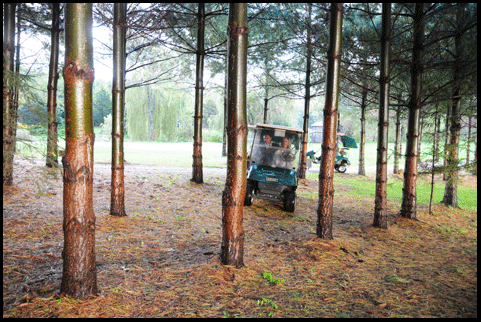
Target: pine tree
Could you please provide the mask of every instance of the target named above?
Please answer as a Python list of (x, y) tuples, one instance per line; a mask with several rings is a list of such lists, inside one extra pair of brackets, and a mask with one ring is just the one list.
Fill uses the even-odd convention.
[(93, 55), (92, 20), (92, 3), (70, 3), (66, 5), (65, 49), (66, 47), (64, 72), (65, 94), (66, 132), (66, 151), (62, 160), (64, 169), (63, 212), (64, 248), (62, 253), (63, 261), (63, 271), (61, 287), (61, 292), (78, 299), (84, 299), (93, 294), (97, 291), (97, 280), (95, 256), (95, 217), (93, 209), (93, 154), (94, 138), (92, 114), (92, 86), (94, 79)]
[(335, 151), (337, 140), (337, 126), (338, 106), (339, 86), (340, 68), (342, 48), (341, 49), (343, 8), (342, 4), (332, 2), (330, 12), (330, 33), (329, 40), (327, 73), (326, 88), (326, 96), (324, 114), (323, 141), (322, 142), (322, 158), (319, 175), (319, 200), (317, 212), (317, 225), (316, 229), (318, 237), (329, 240), (333, 239), (332, 230), (332, 215), (334, 195), (334, 187), (333, 182), (335, 158)]
[(247, 19), (247, 9), (246, 4), (230, 3), (229, 16), (228, 35), (229, 39), (228, 54), (229, 58), (228, 65), (228, 116), (227, 131), (228, 135), (227, 164), (227, 173), (225, 189), (222, 196), (222, 235), (221, 260), (223, 264), (228, 265), (243, 266), (244, 241), (243, 218), (243, 209), (246, 187), (247, 156), (246, 149), (247, 141), (246, 92), (247, 68), (247, 40), (248, 36)]
[(126, 17), (127, 3), (114, 3), (114, 24), (113, 39), (114, 43), (113, 50), (113, 61), (114, 71), (112, 87), (112, 162), (111, 201), (110, 214), (118, 217), (126, 216), (124, 198), (125, 191), (124, 186), (124, 151), (123, 147), (124, 135), (124, 113), (125, 91), (125, 54), (126, 32)]

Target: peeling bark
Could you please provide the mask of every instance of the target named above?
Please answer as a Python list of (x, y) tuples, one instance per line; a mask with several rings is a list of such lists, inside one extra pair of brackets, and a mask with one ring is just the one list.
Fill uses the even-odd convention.
[(227, 173), (225, 189), (222, 196), (222, 231), (221, 262), (225, 265), (234, 265), (238, 267), (244, 266), (243, 257), (244, 248), (243, 209), (246, 187), (247, 155), (247, 128), (246, 105), (247, 46), (247, 9), (246, 4), (231, 3), (229, 10), (229, 21), (228, 30), (229, 40), (228, 49), (229, 53), (228, 70), (228, 113), (227, 132), (228, 136), (227, 145)]
[(329, 46), (327, 54), (328, 58), (326, 85), (326, 97), (324, 113), (324, 121), (322, 151), (322, 158), (319, 175), (319, 200), (317, 212), (317, 223), (316, 232), (318, 237), (329, 240), (333, 240), (332, 229), (332, 216), (334, 193), (334, 186), (333, 181), (335, 157), (335, 151), (337, 140), (337, 125), (338, 107), (339, 85), (341, 54), (342, 27), (343, 9), (342, 4), (332, 2), (330, 12), (330, 29)]
[(92, 4), (70, 4), (66, 5), (66, 31), (65, 38), (66, 48), (64, 76), (65, 84), (66, 142), (65, 154), (62, 160), (64, 169), (63, 211), (64, 248), (62, 253), (63, 261), (63, 271), (61, 287), (61, 292), (78, 299), (84, 299), (93, 294), (97, 291), (97, 284), (95, 254), (95, 217), (93, 209), (93, 153), (94, 139), (92, 115), (92, 85), (94, 78), (92, 36)]

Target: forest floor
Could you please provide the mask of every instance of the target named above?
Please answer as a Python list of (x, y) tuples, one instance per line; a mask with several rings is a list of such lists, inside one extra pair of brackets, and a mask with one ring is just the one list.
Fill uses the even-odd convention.
[[(244, 208), (244, 267), (239, 269), (221, 264), (219, 260), (221, 241), (221, 197), (225, 182), (226, 169), (204, 168), (204, 184), (190, 183), (191, 168), (173, 168), (129, 164), (125, 165), (126, 217), (118, 218), (109, 215), (110, 199), (110, 164), (94, 164), (94, 206), (96, 218), (96, 256), (99, 293), (88, 300), (76, 300), (59, 293), (62, 271), (63, 232), (62, 227), (62, 179), (58, 172), (50, 172), (38, 162), (15, 161), (15, 187), (3, 187), (3, 317), (452, 317), (477, 317), (477, 212), (434, 205), (434, 214), (428, 215), (427, 205), (418, 205), (418, 222), (399, 217), (400, 201), (387, 201), (390, 211), (387, 231), (372, 227), (374, 196), (355, 195), (347, 185), (336, 185), (335, 190), (333, 217), (333, 241), (326, 241), (315, 237), (318, 179), (305, 179), (300, 181), (295, 213), (285, 213), (280, 203), (255, 199), (253, 206)], [(477, 187), (476, 177), (463, 175), (460, 184)], [(338, 174), (356, 179), (357, 174)]]

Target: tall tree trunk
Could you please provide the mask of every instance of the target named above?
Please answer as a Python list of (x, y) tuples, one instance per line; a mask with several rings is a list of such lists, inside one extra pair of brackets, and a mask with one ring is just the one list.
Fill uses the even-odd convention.
[[(228, 71), (226, 67), (225, 79), (224, 96), (224, 109), (223, 128), (223, 132), (222, 151), (221, 156), (227, 156), (227, 120), (228, 112), (227, 108), (228, 90)], [(228, 64), (228, 55), (226, 52), (225, 59), (225, 63), (227, 67)]]
[(461, 127), (460, 116), (461, 93), (460, 92), (461, 82), (460, 71), (461, 73), (462, 56), (461, 52), (462, 48), (461, 44), (462, 30), (462, 24), (465, 22), (464, 15), (465, 4), (458, 4), (458, 8), (456, 16), (457, 25), (455, 37), (455, 60), (453, 68), (453, 78), (454, 82), (452, 103), (450, 117), (450, 121), (449, 136), (450, 140), (448, 146), (448, 155), (447, 159), (448, 163), (447, 172), (447, 178), (443, 200), (441, 202), (448, 206), (454, 207), (458, 207), (457, 188), (458, 183), (459, 143), (459, 136)]
[(330, 24), (329, 47), (327, 53), (328, 59), (326, 85), (326, 95), (324, 113), (324, 120), (322, 150), (322, 158), (319, 175), (319, 200), (317, 212), (317, 223), (316, 232), (318, 237), (329, 240), (333, 239), (332, 230), (332, 215), (334, 195), (333, 177), (334, 173), (335, 153), (337, 138), (336, 132), (338, 109), (339, 84), (341, 57), (342, 24), (343, 12), (342, 3), (331, 3), (330, 14)]
[(57, 141), (58, 137), (57, 132), (56, 109), (57, 103), (57, 84), (59, 76), (58, 69), (59, 44), (60, 26), (60, 3), (52, 3), (52, 16), (51, 39), (51, 48), (49, 70), (48, 86), (47, 87), (48, 93), (47, 104), (48, 126), (47, 152), (46, 165), (48, 167), (58, 167), (58, 152)]
[(382, 3), (382, 23), (381, 46), (381, 53), (380, 58), (381, 62), (380, 79), (380, 95), (379, 110), (378, 133), (377, 158), (376, 175), (376, 185), (375, 206), (373, 226), (385, 229), (387, 229), (387, 202), (386, 198), (387, 178), (387, 160), (388, 138), (389, 104), (390, 74), (389, 66), (390, 58), (391, 18), (391, 3)]
[(408, 121), (407, 140), (405, 167), (402, 204), (400, 214), (404, 217), (412, 219), (417, 219), (416, 215), (416, 199), (417, 171), (419, 130), (419, 120), (421, 104), (421, 86), (423, 65), (422, 60), (424, 41), (424, 24), (425, 16), (423, 3), (416, 3), (415, 7), (414, 22), (414, 29), (413, 52), (411, 70), (411, 97), (408, 105), (409, 111)]
[(420, 116), (419, 129), (418, 146), (418, 164), (422, 159), (421, 160), (422, 155), (422, 149), (421, 147), (423, 130), (424, 122), (424, 118), (421, 114)]
[(360, 140), (359, 165), (358, 174), (361, 175), (365, 175), (365, 151), (366, 135), (365, 130), (366, 116), (365, 118), (367, 103), (367, 93), (368, 93), (366, 89), (362, 90), (361, 110), (360, 127), (361, 127), (360, 132)]
[(470, 113), (468, 116), (468, 130), (467, 139), (466, 156), (466, 164), (469, 164), (470, 158), (470, 144), (471, 140), (472, 122), (472, 116)]
[(434, 190), (435, 174), (436, 171), (434, 165), (436, 158), (437, 153), (436, 152), (436, 147), (437, 141), (438, 131), (437, 127), (439, 123), (438, 120), (439, 119), (438, 112), (438, 104), (436, 101), (435, 106), (435, 113), (433, 137), (433, 152), (432, 157), (431, 178), (431, 185), (430, 196), (429, 209), (428, 213), (433, 215), (432, 208)]
[(229, 59), (228, 64), (228, 123), (227, 127), (228, 137), (228, 152), (226, 186), (222, 196), (222, 235), (221, 260), (223, 264), (228, 265), (243, 266), (244, 241), (243, 220), (243, 209), (246, 187), (247, 155), (246, 151), (247, 137), (246, 94), (247, 58), (247, 41), (248, 37), (247, 18), (247, 7), (245, 3), (231, 3), (229, 7), (228, 42)]
[(151, 85), (147, 85), (146, 87), (147, 97), (147, 114), (148, 122), (147, 137), (147, 141), (155, 141), (156, 137), (155, 138), (154, 127), (154, 117), (155, 101), (154, 101), (151, 89)]
[[(450, 126), (451, 112), (451, 108), (448, 107), (446, 112), (445, 121), (445, 129), (444, 131), (445, 135), (444, 140), (443, 161), (443, 166), (445, 170), (448, 166), (449, 147), (450, 141)], [(445, 182), (448, 178), (448, 176), (447, 171), (443, 171), (443, 179)]]
[[(396, 123), (395, 134), (394, 155), (394, 162), (393, 173), (398, 175), (399, 171), (399, 162), (401, 150), (400, 148), (401, 144), (401, 133), (400, 128), (401, 130), (400, 123), (400, 113), (401, 107), (398, 105), (396, 109)], [(398, 99), (398, 103), (400, 103), (401, 99)]]
[(302, 140), (301, 155), (299, 173), (299, 178), (305, 178), (307, 162), (307, 151), (308, 129), (309, 118), (310, 98), (310, 91), (311, 83), (310, 85), (311, 63), (311, 46), (312, 48), (311, 39), (311, 23), (312, 3), (308, 3), (308, 11), (307, 34), (307, 45), (306, 68), (305, 93), (304, 115)]
[[(20, 77), (20, 66), (21, 60), (20, 62), (21, 34), (21, 25), (22, 27), (21, 18), (17, 15), (16, 29), (17, 31), (16, 37), (15, 64), (15, 77)], [(13, 112), (14, 116), (14, 121), (15, 125), (12, 132), (13, 137), (16, 138), (17, 132), (18, 109), (19, 107), (19, 86), (17, 81), (17, 85), (14, 88), (14, 92), (13, 96), (14, 106)], [(16, 154), (16, 143), (13, 146), (13, 153)]]
[(265, 92), (264, 102), (263, 117), (263, 123), (265, 124), (267, 123), (268, 105), (269, 100), (268, 95), (268, 90), (266, 87)]
[(15, 104), (13, 99), (14, 91), (14, 62), (15, 40), (15, 13), (16, 3), (4, 3), (4, 28), (3, 51), (3, 137), (3, 185), (13, 185), (13, 162), (15, 146), (15, 134), (16, 121)]
[(198, 3), (198, 28), (197, 37), (196, 70), (195, 102), (195, 106), (193, 148), (193, 172), (191, 181), (198, 183), (203, 183), (202, 145), (202, 129), (203, 107), (203, 81), (204, 59), (205, 54), (204, 51), (204, 40), (205, 18), (205, 3)]
[(111, 199), (110, 214), (114, 216), (126, 216), (124, 198), (125, 193), (124, 178), (124, 151), (123, 147), (124, 137), (124, 113), (125, 91), (126, 42), (126, 17), (127, 3), (114, 3), (113, 45), (113, 68), (112, 99), (112, 153), (111, 176)]
[(477, 175), (477, 135), (475, 138), (475, 146), (474, 157), (473, 164), (474, 162), (473, 170), (473, 174), (476, 175)]
[[(435, 138), (434, 147), (434, 152), (435, 158), (434, 156), (434, 161), (437, 162), (439, 161), (439, 154), (440, 154), (439, 150), (440, 146), (439, 143), (442, 131), (441, 130), (441, 118), (438, 114), (437, 119), (436, 126), (435, 126), (437, 130)], [(440, 103), (436, 103), (436, 112), (438, 109), (438, 104)]]
[(92, 85), (94, 80), (92, 30), (92, 4), (67, 3), (66, 7), (65, 20), (65, 66), (64, 73), (65, 91), (66, 135), (66, 151), (62, 160), (64, 169), (63, 211), (64, 248), (62, 253), (63, 259), (63, 273), (61, 287), (61, 292), (78, 299), (83, 299), (97, 292), (97, 283), (95, 253), (95, 217), (93, 209), (92, 189), (93, 179), (93, 154), (94, 138), (92, 114)]

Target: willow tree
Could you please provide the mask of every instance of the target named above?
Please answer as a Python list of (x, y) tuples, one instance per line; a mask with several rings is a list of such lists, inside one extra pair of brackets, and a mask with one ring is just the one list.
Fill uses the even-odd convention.
[(247, 142), (246, 90), (247, 62), (247, 41), (248, 37), (247, 18), (247, 7), (245, 3), (231, 3), (229, 7), (228, 40), (228, 91), (227, 108), (228, 112), (227, 131), (228, 135), (227, 146), (227, 174), (225, 187), (222, 197), (222, 233), (221, 260), (223, 264), (228, 265), (243, 266), (244, 239), (243, 220), (243, 207), (246, 188), (247, 152), (246, 154)]
[(94, 138), (92, 114), (92, 87), (94, 79), (93, 55), (92, 18), (92, 3), (67, 3), (65, 14), (65, 56), (64, 79), (65, 89), (66, 151), (62, 160), (64, 169), (63, 212), (64, 248), (62, 253), (63, 259), (63, 273), (61, 285), (61, 292), (78, 299), (85, 298), (97, 291), (97, 280), (95, 256), (95, 219), (92, 196), (93, 190), (93, 154)]
[(4, 28), (3, 51), (3, 137), (3, 185), (13, 185), (13, 162), (15, 146), (16, 113), (15, 108), (13, 86), (14, 88), (14, 61), (15, 39), (15, 13), (16, 3), (4, 3)]
[(417, 219), (416, 212), (416, 202), (417, 164), (419, 152), (418, 146), (419, 134), (419, 121), (421, 105), (421, 99), (422, 73), (423, 64), (422, 60), (424, 40), (424, 32), (425, 16), (423, 3), (415, 3), (413, 49), (411, 69), (411, 84), (410, 97), (408, 105), (409, 112), (408, 119), (407, 140), (404, 176), (402, 204), (400, 214), (404, 217), (412, 219)]
[(342, 3), (332, 3), (330, 10), (330, 18), (329, 45), (327, 53), (327, 62), (326, 95), (325, 101), (322, 152), (322, 158), (319, 175), (319, 199), (317, 213), (317, 223), (316, 232), (318, 237), (325, 239), (333, 239), (332, 232), (332, 216), (334, 193), (333, 178), (334, 174), (335, 154), (337, 139), (337, 129), (338, 103), (340, 74), (342, 29), (343, 9)]
[(381, 64), (379, 82), (380, 83), (378, 133), (377, 155), (376, 180), (375, 206), (373, 226), (385, 229), (387, 228), (387, 201), (386, 197), (387, 179), (387, 159), (388, 137), (389, 101), (389, 94), (390, 82), (389, 78), (390, 46), (391, 22), (391, 3), (382, 3), (382, 21), (381, 44), (381, 51), (380, 56)]
[(198, 20), (197, 37), (196, 69), (195, 100), (194, 130), (193, 145), (193, 173), (191, 181), (198, 183), (203, 183), (202, 152), (202, 126), (203, 94), (203, 82), (204, 60), (205, 53), (204, 52), (204, 41), (205, 19), (205, 3), (199, 3), (197, 16)]
[(125, 90), (126, 42), (126, 17), (127, 3), (114, 3), (114, 10), (113, 37), (113, 72), (112, 95), (112, 145), (111, 184), (111, 201), (110, 214), (116, 216), (126, 216), (125, 209), (124, 196), (125, 192), (124, 187), (124, 153), (123, 149), (124, 133), (124, 112)]
[(58, 154), (57, 141), (58, 137), (57, 130), (56, 114), (57, 100), (57, 85), (59, 76), (58, 69), (59, 44), (60, 26), (60, 3), (52, 3), (52, 15), (51, 38), (51, 46), (47, 92), (47, 110), (48, 124), (47, 147), (46, 167), (58, 166)]

